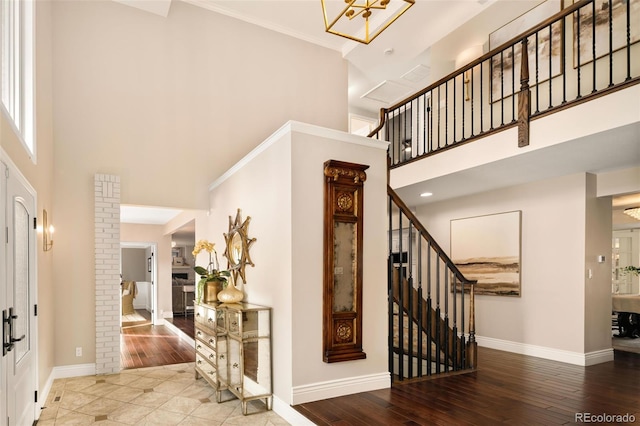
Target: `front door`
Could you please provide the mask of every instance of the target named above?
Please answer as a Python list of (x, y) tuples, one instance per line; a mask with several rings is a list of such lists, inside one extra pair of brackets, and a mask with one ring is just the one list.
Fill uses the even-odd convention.
[(2, 387), (3, 399), (2, 404), (7, 416), (7, 425), (30, 425), (34, 423), (36, 404), (36, 361), (35, 338), (36, 323), (35, 310), (35, 268), (36, 242), (35, 219), (35, 199), (34, 192), (15, 170), (9, 168), (2, 162), (4, 185), (3, 203), (6, 208), (2, 216), (5, 222), (4, 227), (6, 233), (3, 257), (5, 265), (0, 294), (7, 297), (2, 297), (3, 329)]

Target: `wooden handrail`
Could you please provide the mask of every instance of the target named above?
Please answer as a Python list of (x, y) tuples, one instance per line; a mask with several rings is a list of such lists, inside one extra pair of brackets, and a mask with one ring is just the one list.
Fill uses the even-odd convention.
[(460, 281), (465, 284), (472, 285), (478, 282), (475, 280), (470, 280), (465, 277), (464, 276), (446, 253), (439, 245), (408, 207), (391, 187), (387, 185), (387, 193), (405, 216), (412, 222), (414, 226), (425, 238), (439, 257)]
[[(407, 97), (388, 108), (382, 108), (380, 114), (383, 115), (385, 111), (393, 110), (426, 93), (470, 69), (493, 57), (498, 53), (532, 35), (563, 17), (569, 15), (594, 0), (582, 0), (569, 6), (527, 31), (517, 36), (502, 44), (483, 55), (479, 58), (441, 78), (441, 79), (421, 90)], [(373, 130), (372, 135), (377, 131)]]

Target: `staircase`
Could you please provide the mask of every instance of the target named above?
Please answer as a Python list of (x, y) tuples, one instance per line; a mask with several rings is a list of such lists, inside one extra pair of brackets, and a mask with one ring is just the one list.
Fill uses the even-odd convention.
[[(640, 50), (631, 35), (638, 32), (639, 23), (634, 17), (631, 2), (597, 2), (593, 0), (577, 0), (555, 14), (418, 92), (388, 108), (381, 109), (379, 125), (368, 137), (389, 141), (389, 171), (479, 140), (487, 136), (513, 128), (517, 128), (517, 147), (527, 147), (530, 142), (530, 126), (532, 121), (630, 87), (640, 83), (640, 62), (636, 59)], [(474, 316), (474, 281), (467, 280), (396, 193), (389, 186), (389, 248), (388, 253), (389, 369), (395, 381), (473, 369), (477, 367)], [(563, 47), (544, 51), (545, 40)], [(519, 57), (519, 71), (512, 62)]]
[[(389, 253), (388, 260), (389, 282), (388, 289), (389, 311), (389, 366), (394, 382), (456, 371), (475, 369), (477, 363), (475, 338), (473, 281), (466, 279), (415, 216), (392, 189), (388, 186), (389, 206)], [(465, 325), (465, 315), (468, 315), (468, 331)]]

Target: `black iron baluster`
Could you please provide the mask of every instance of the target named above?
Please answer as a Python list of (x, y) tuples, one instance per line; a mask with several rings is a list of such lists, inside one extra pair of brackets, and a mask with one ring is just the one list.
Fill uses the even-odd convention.
[(440, 316), (441, 311), (440, 308), (440, 259), (437, 255), (436, 258), (436, 308), (434, 317), (434, 321), (436, 321), (435, 328), (436, 336), (435, 334), (436, 350), (436, 374), (440, 374), (440, 357), (442, 349), (440, 342), (441, 332), (441, 328), (440, 324), (442, 320)]
[(460, 363), (462, 369), (466, 368), (466, 353), (465, 330), (465, 294), (464, 281), (460, 281), (460, 290), (461, 308), (460, 325), (461, 323), (460, 338)]
[[(465, 141), (465, 104), (466, 100), (465, 93), (465, 85), (467, 84), (465, 78), (465, 73), (469, 72), (470, 71), (466, 71), (462, 73), (462, 79), (461, 96), (462, 116), (461, 118), (462, 122), (462, 136), (461, 141)], [(469, 83), (470, 85), (470, 80)]]
[(438, 88), (438, 100), (437, 105), (438, 103), (438, 107), (437, 116), (438, 114), (437, 121), (437, 149), (441, 148), (440, 142), (441, 132), (440, 126), (441, 128), (441, 118), (440, 113), (441, 109), (440, 104), (440, 91), (441, 85), (439, 85)]
[[(471, 122), (470, 120), (471, 128), (471, 132), (470, 136), (473, 137), (474, 135), (474, 81), (474, 73), (473, 71), (475, 67), (474, 67), (469, 71), (470, 73), (470, 98), (471, 106), (470, 104), (471, 114)], [(482, 66), (482, 64), (479, 65)]]
[(631, 80), (631, 52), (630, 48), (631, 44), (631, 28), (630, 7), (630, 3), (628, 0), (626, 3), (626, 28), (627, 44), (626, 48), (627, 58), (627, 76), (625, 81)]
[(512, 61), (511, 74), (512, 72), (511, 81), (512, 85), (511, 89), (512, 97), (511, 95), (512, 103), (512, 122), (516, 122), (515, 103), (516, 96), (515, 85), (516, 78), (515, 73), (516, 65), (515, 48), (515, 44), (511, 46), (511, 55)]
[(454, 76), (453, 83), (453, 103), (452, 107), (453, 111), (453, 137), (452, 144), (455, 144), (457, 140), (456, 137), (456, 85), (456, 81)]
[(613, 86), (613, 30), (612, 7), (612, 1), (610, 1), (608, 6), (609, 6), (608, 14), (609, 13), (608, 19), (609, 41), (609, 78), (610, 80), (608, 88), (609, 87)]
[[(412, 259), (413, 233), (413, 223), (409, 220), (408, 239), (408, 252), (407, 261), (408, 279), (407, 294), (406, 296), (408, 300), (408, 337), (409, 347), (407, 351), (408, 355), (408, 377), (413, 379), (414, 340), (414, 318), (415, 318), (413, 310), (413, 282)], [(401, 259), (402, 261), (402, 254)]]
[[(483, 112), (483, 105), (484, 101), (483, 94), (483, 68), (484, 63), (481, 63), (480, 66), (480, 134), (484, 133), (483, 120), (484, 117)], [(492, 84), (491, 81), (492, 79), (490, 77), (489, 81), (490, 89), (489, 89), (491, 92), (491, 88)], [(491, 59), (488, 59), (489, 66), (491, 67)]]
[(579, 8), (576, 12), (576, 41), (577, 45), (576, 49), (577, 65), (577, 99), (581, 99), (581, 78), (580, 45), (580, 39), (581, 41), (580, 33), (580, 10)]
[[(388, 210), (389, 214), (388, 225), (388, 280), (387, 284), (388, 288), (388, 329), (391, 331), (394, 327), (394, 305), (393, 282), (394, 267), (393, 262), (393, 242), (392, 238), (393, 228), (393, 216), (394, 204), (391, 196), (388, 196)], [(394, 356), (394, 347), (393, 332), (389, 332), (388, 341), (388, 370), (390, 373), (392, 383), (394, 380), (394, 366), (393, 362)]]
[(592, 61), (593, 59), (592, 68), (593, 72), (592, 79), (592, 92), (590, 93), (594, 93), (597, 91), (596, 74), (596, 5), (594, 0), (592, 3)]
[(432, 310), (431, 285), (432, 281), (431, 254), (432, 250), (431, 246), (431, 242), (428, 242), (427, 247), (427, 308), (427, 323), (426, 327), (427, 333), (427, 342), (428, 346), (427, 355), (427, 374), (428, 376), (432, 375), (432, 344), (433, 340), (432, 327), (433, 322), (432, 319)]
[(457, 292), (457, 281), (455, 275), (452, 275), (452, 290), (453, 310), (452, 341), (452, 353), (451, 357), (453, 366), (453, 370), (456, 371), (459, 369), (458, 362), (458, 349), (457, 351), (458, 344), (457, 335), (458, 337), (457, 322), (457, 305), (458, 301)]
[(445, 372), (449, 371), (448, 365), (450, 358), (450, 352), (449, 348), (450, 344), (449, 333), (449, 306), (450, 302), (449, 297), (450, 297), (449, 290), (449, 273), (446, 267), (444, 273), (444, 295), (445, 299), (444, 316), (444, 324), (442, 328), (444, 333), (444, 350), (445, 354), (444, 359), (444, 370)]
[(549, 79), (549, 89), (548, 93), (549, 97), (549, 102), (548, 109), (552, 109), (552, 86), (553, 78), (552, 67), (553, 45), (553, 34), (552, 29), (553, 23), (549, 25), (549, 63), (549, 69), (548, 73)]
[(445, 146), (446, 148), (449, 144), (448, 133), (448, 127), (449, 129), (448, 122), (448, 82), (450, 81), (446, 81), (445, 84), (445, 118), (444, 122), (445, 134)]
[[(563, 92), (561, 104), (565, 104), (567, 102), (566, 93), (567, 84), (566, 80), (567, 74), (567, 68), (566, 57), (567, 59), (566, 51), (567, 49), (563, 48), (561, 49), (562, 71), (562, 82)], [(562, 46), (566, 45), (566, 16), (563, 16), (562, 20), (561, 33), (561, 44)]]
[(418, 368), (417, 377), (423, 377), (423, 362), (424, 356), (423, 349), (424, 323), (423, 319), (424, 311), (424, 303), (422, 283), (422, 234), (420, 230), (417, 230), (416, 241), (418, 253), (417, 254), (417, 272), (418, 310), (417, 314), (418, 322), (418, 340), (417, 344), (418, 348), (418, 353), (417, 357), (418, 361)]
[(491, 60), (490, 67), (490, 71), (489, 69), (490, 75), (489, 79), (490, 85), (489, 93), (490, 105), (490, 114), (489, 118), (490, 122), (489, 130), (493, 130), (493, 113), (494, 105), (493, 107), (494, 102), (493, 95), (493, 74), (494, 70), (493, 69), (494, 65), (493, 63), (495, 56), (494, 54), (494, 56)]
[[(504, 126), (504, 50), (500, 52), (500, 74), (501, 80), (500, 84), (501, 96), (500, 102), (501, 122), (501, 126)], [(492, 125), (493, 123), (493, 117), (492, 119)]]
[(427, 97), (425, 93), (422, 96), (423, 105), (423, 109), (422, 132), (422, 143), (423, 147), (422, 148), (423, 154), (427, 154), (427, 122), (428, 116), (426, 100)]
[(404, 380), (404, 319), (405, 315), (404, 306), (404, 271), (402, 259), (403, 249), (402, 238), (403, 240), (403, 231), (402, 218), (403, 214), (401, 210), (399, 210), (398, 220), (399, 262), (398, 302), (398, 338), (399, 374), (400, 380)]
[(536, 96), (536, 108), (535, 113), (539, 113), (539, 52), (538, 54), (539, 46), (539, 32), (535, 32), (535, 76), (536, 86), (535, 90)]
[(433, 117), (434, 115), (432, 111), (431, 105), (433, 105), (433, 89), (430, 90), (429, 103), (429, 113), (430, 119), (429, 134), (430, 132), (429, 142), (430, 152), (434, 151), (433, 150)]

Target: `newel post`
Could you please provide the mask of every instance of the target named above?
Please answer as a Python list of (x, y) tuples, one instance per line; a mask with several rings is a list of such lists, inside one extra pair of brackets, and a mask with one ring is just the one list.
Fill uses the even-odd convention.
[(529, 86), (529, 71), (528, 48), (528, 39), (526, 38), (522, 41), (521, 52), (521, 86), (518, 98), (518, 147), (529, 146), (530, 114), (530, 100), (531, 94)]
[(474, 294), (475, 282), (470, 285), (469, 323), (469, 339), (467, 343), (467, 362), (469, 368), (477, 368), (477, 343), (475, 337), (475, 309), (474, 305), (475, 299)]

